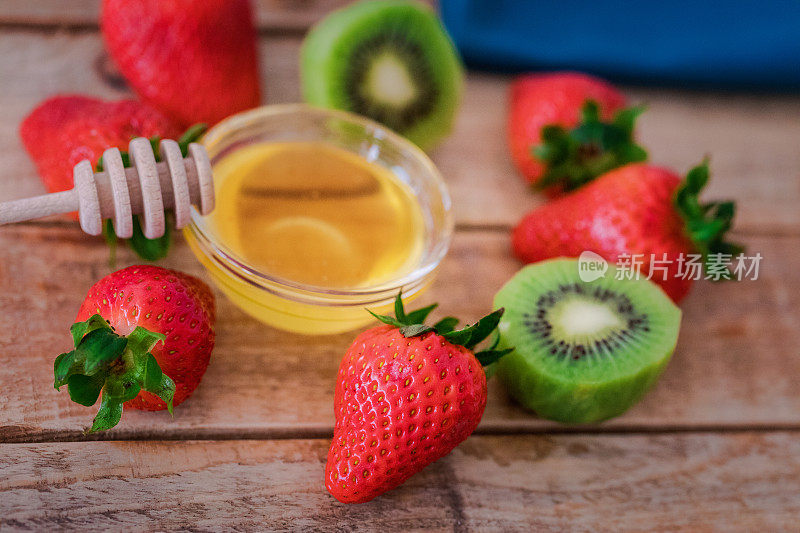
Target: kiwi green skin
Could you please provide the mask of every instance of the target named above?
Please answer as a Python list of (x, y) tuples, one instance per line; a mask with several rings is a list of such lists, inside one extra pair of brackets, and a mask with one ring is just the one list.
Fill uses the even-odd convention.
[(417, 33), (427, 35), (427, 39), (421, 44), (435, 60), (434, 68), (430, 69), (440, 95), (432, 113), (406, 130), (398, 132), (424, 150), (429, 150), (450, 133), (460, 103), (464, 82), (464, 70), (455, 47), (438, 18), (430, 7), (416, 1), (396, 0), (362, 0), (333, 12), (314, 26), (306, 37), (301, 48), (300, 65), (303, 98), (308, 103), (322, 107), (351, 111), (337, 82), (345, 75), (339, 71), (340, 63), (336, 58), (347, 57), (354, 43), (373, 36), (393, 20), (406, 20), (413, 23)]
[[(571, 383), (549, 373), (543, 372), (520, 351), (515, 349), (495, 363), (497, 376), (503, 383), (512, 397), (523, 406), (534, 411), (541, 417), (567, 424), (582, 424), (599, 422), (621, 415), (641, 399), (648, 390), (655, 384), (674, 352), (677, 341), (677, 334), (673, 343), (665, 347), (653, 365), (644, 367), (637, 373), (601, 383)], [(500, 336), (499, 348), (515, 348), (509, 345), (509, 328), (514, 327), (509, 321), (507, 313), (501, 320), (498, 329)], [(680, 322), (681, 312), (664, 293), (664, 305), (669, 306), (671, 317), (676, 323)], [(507, 306), (503, 292), (505, 287), (496, 294), (494, 308)], [(575, 261), (560, 258), (547, 261)], [(535, 264), (524, 268), (523, 270), (534, 268)], [(638, 282), (651, 283), (645, 279)]]
[[(582, 424), (600, 422), (621, 415), (641, 399), (648, 390), (655, 384), (674, 351), (674, 347), (658, 364), (644, 369), (638, 374), (614, 383), (606, 383), (601, 386), (588, 384), (578, 387), (571, 387), (565, 384), (557, 385), (557, 380), (540, 372), (516, 351), (507, 354), (497, 364), (496, 376), (503, 382), (511, 396), (523, 406), (535, 412), (541, 417), (567, 424)], [(501, 340), (500, 347), (507, 347)]]

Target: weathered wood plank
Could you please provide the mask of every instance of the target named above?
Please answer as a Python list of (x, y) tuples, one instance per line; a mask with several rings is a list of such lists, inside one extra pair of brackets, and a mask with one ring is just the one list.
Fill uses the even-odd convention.
[(340, 531), (344, 530), (413, 531), (558, 531), (565, 530), (707, 531), (794, 530), (800, 507), (800, 442), (794, 433), (740, 433), (723, 435), (535, 436), (473, 437), (397, 489), (364, 505), (346, 506), (335, 501), (324, 489), (322, 475), (328, 442), (323, 440), (75, 443), (0, 445), (0, 525), (3, 529), (160, 530), (209, 530), (232, 529)]
[[(631, 412), (601, 427), (607, 429), (722, 427), (800, 427), (800, 398), (795, 388), (800, 370), (797, 347), (800, 343), (800, 237), (751, 237), (744, 242), (765, 256), (759, 281), (715, 284), (701, 281), (684, 304), (685, 316), (677, 353), (657, 387)], [(52, 389), (52, 359), (69, 347), (67, 330), (89, 286), (108, 272), (106, 247), (68, 224), (13, 225), (0, 230), (0, 331), (0, 352), (4, 362), (0, 369), (0, 440), (80, 439), (80, 430), (90, 421), (93, 411), (70, 402), (67, 395)], [(218, 343), (204, 382), (192, 398), (178, 409), (173, 421), (164, 413), (127, 412), (119, 429), (109, 435), (115, 438), (182, 438), (320, 436), (329, 434), (332, 426), (332, 392), (339, 361), (354, 334), (312, 338), (287, 334), (262, 325), (242, 313), (219, 295)], [(442, 314), (455, 311), (465, 320), (474, 320), (489, 310), (494, 293), (520, 266), (509, 254), (506, 234), (498, 231), (459, 231), (438, 279), (424, 301), (440, 301)], [(557, 427), (524, 411), (507, 398), (500, 383), (491, 380), (489, 401), (480, 432), (540, 431)], [(201, 268), (181, 241), (164, 265), (202, 275)], [(134, 261), (128, 252), (121, 253), (119, 267)]]
[[(800, 154), (794, 142), (800, 137), (800, 122), (793, 119), (800, 114), (800, 96), (785, 95), (725, 95), (639, 88), (627, 90), (634, 102), (647, 102), (650, 108), (641, 121), (641, 141), (652, 148), (653, 160), (684, 172), (706, 154), (712, 154), (713, 177), (707, 197), (732, 198), (739, 202), (738, 229), (750, 232), (797, 233), (800, 226)], [(0, 158), (4, 163), (0, 171), (0, 201), (39, 193), (43, 190), (16, 134), (20, 121), (43, 98), (59, 92), (78, 92), (116, 99), (127, 95), (113, 76), (109, 76), (99, 36), (93, 33), (9, 31), (0, 34), (0, 79), (4, 85), (0, 100)], [(505, 138), (506, 97), (508, 80), (506, 76), (472, 73), (468, 78), (466, 94), (453, 135), (431, 154), (451, 187), (456, 218), (462, 225), (511, 225), (544, 199), (527, 191), (509, 159)], [(267, 103), (300, 101), (297, 59), (300, 37), (264, 37), (261, 41), (262, 74)]]
[[(0, 23), (20, 25), (55, 25), (89, 27), (97, 27), (101, 0), (69, 0), (66, 6), (64, 0), (37, 0), (33, 2), (22, 0), (4, 0), (0, 7)], [(303, 31), (319, 20), (332, 10), (349, 3), (345, 0), (256, 0), (253, 2), (257, 25), (261, 30), (274, 31)]]
[(22, 0), (5, 0), (0, 7), (0, 23), (22, 25), (64, 25), (97, 26), (101, 0), (71, 0), (65, 3), (61, 0), (38, 0), (33, 2)]

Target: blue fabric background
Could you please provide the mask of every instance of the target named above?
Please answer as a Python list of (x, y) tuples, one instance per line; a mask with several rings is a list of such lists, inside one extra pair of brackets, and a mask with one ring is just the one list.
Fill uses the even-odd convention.
[(508, 71), (571, 69), (589, 72), (624, 81), (724, 88), (800, 89), (800, 0), (737, 0), (699, 1), (681, 0), (648, 1), (514, 0), (439, 0), (442, 19), (468, 65), (479, 68)]

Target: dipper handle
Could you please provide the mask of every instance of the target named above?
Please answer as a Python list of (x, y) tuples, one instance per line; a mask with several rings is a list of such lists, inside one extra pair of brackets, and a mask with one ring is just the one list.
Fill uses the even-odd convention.
[(130, 167), (125, 169), (119, 148), (108, 148), (103, 155), (103, 172), (94, 172), (92, 164), (87, 160), (80, 161), (73, 169), (74, 186), (72, 190), (7, 202), (0, 204), (0, 225), (57, 214), (78, 211), (82, 229), (93, 236), (102, 233), (103, 219), (112, 219), (117, 237), (130, 238), (133, 232), (133, 216), (139, 214), (144, 236), (151, 239), (161, 237), (165, 231), (164, 209), (170, 209), (175, 213), (175, 226), (180, 229), (190, 221), (190, 206), (195, 205), (201, 214), (206, 215), (214, 209), (214, 188), (210, 161), (204, 148), (195, 142), (188, 145), (188, 157), (184, 158), (177, 142), (168, 139), (160, 140), (159, 149), (162, 161), (157, 163), (150, 141), (145, 138), (135, 138), (129, 144)]

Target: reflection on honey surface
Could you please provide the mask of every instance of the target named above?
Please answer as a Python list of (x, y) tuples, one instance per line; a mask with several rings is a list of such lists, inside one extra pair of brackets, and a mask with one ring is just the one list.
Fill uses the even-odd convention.
[(353, 288), (375, 284), (414, 269), (423, 248), (424, 226), (421, 210), (410, 189), (390, 171), (357, 155), (321, 142), (255, 143), (225, 157), (214, 165), (217, 200), (217, 207), (211, 216), (211, 223), (221, 242), (255, 268), (286, 280), (328, 288)]

